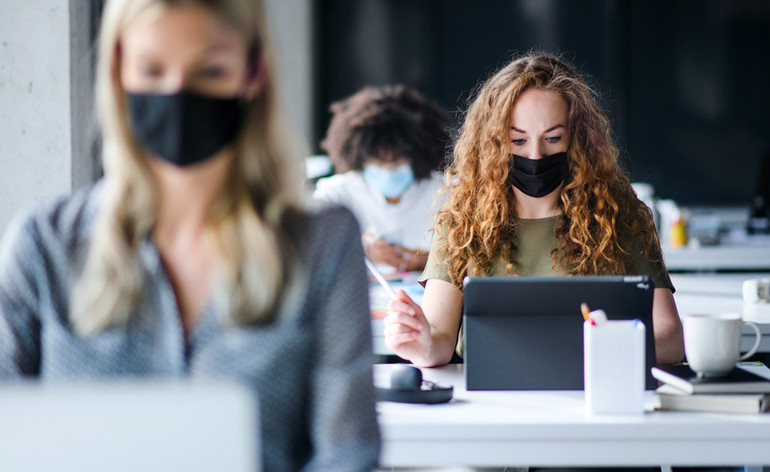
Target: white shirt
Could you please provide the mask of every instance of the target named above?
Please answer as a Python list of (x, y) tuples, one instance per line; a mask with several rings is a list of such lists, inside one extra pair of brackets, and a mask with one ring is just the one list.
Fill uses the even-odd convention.
[(357, 219), (363, 232), (373, 228), (375, 234), (393, 243), (401, 245), (409, 249), (429, 249), (432, 236), (435, 212), (443, 205), (445, 199), (443, 194), (437, 196), (439, 190), (443, 187), (444, 177), (442, 173), (433, 172), (430, 177), (414, 181), (402, 195), (398, 203), (390, 203), (379, 193), (366, 183), (361, 171), (350, 171), (318, 180), (313, 198), (340, 204), (350, 209)]

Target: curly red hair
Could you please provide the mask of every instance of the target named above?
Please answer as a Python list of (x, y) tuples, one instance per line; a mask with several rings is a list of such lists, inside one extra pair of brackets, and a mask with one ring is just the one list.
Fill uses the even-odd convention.
[[(482, 85), (469, 107), (454, 150), (452, 164), (446, 169), (446, 189), (449, 195), (447, 205), (437, 213), (436, 230), (445, 242), (438, 250), (439, 261), (446, 262), (452, 282), (459, 286), (466, 275), (490, 275), (495, 261), (502, 256), (509, 261), (506, 271), (513, 275), (518, 271), (512, 258), (517, 221), (514, 192), (508, 182), (510, 126), (514, 102), (524, 91), (533, 88), (556, 92), (568, 105), (568, 127), (571, 140), (568, 152), (569, 174), (561, 191), (559, 205), (563, 215), (555, 229), (558, 245), (551, 254), (554, 270), (571, 275), (625, 274), (629, 253), (643, 251), (648, 260), (660, 259), (659, 243), (649, 208), (636, 197), (628, 177), (618, 164), (618, 148), (613, 144), (609, 120), (597, 103), (597, 94), (571, 66), (558, 57), (547, 54), (530, 54), (513, 61), (501, 69)], [(632, 247), (631, 234), (646, 242), (643, 248)]]

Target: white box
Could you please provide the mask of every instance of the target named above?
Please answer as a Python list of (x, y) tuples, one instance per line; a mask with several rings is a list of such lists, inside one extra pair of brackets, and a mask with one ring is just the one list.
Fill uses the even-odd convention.
[(645, 325), (639, 320), (608, 321), (596, 326), (584, 322), (584, 378), (586, 411), (588, 415), (601, 414), (634, 415), (643, 413), (643, 400), (645, 385)]

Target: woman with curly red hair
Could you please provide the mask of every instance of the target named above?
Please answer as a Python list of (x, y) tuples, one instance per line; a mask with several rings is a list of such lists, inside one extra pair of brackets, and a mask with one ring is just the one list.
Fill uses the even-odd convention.
[(613, 144), (609, 120), (597, 103), (596, 93), (568, 63), (549, 54), (531, 54), (512, 61), (482, 85), (468, 110), (454, 150), (454, 161), (446, 170), (447, 203), (436, 215), (435, 234), (426, 268), (420, 280), (426, 288), (421, 307), (400, 291), (385, 320), (386, 344), (400, 356), (424, 367), (448, 363), (454, 351), (463, 356), (461, 320), (462, 281), (465, 276), (504, 275), (516, 276), (649, 274), (655, 284), (653, 319), (658, 363), (680, 362), (684, 355), (681, 324), (673, 297), (673, 287), (664, 264), (650, 209), (635, 196), (629, 179), (618, 163), (618, 148)]

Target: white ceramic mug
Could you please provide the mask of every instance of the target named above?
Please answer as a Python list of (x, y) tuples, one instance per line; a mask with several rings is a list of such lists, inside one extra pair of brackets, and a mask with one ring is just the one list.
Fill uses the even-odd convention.
[[(754, 354), (759, 347), (761, 339), (761, 333), (759, 328), (755, 323), (742, 321), (741, 315), (732, 313), (724, 314), (694, 314), (686, 315), (683, 321), (685, 350), (688, 363), (691, 369), (700, 376), (716, 377), (726, 375), (735, 367), (736, 362), (746, 359)], [(741, 328), (744, 324), (752, 327), (756, 334), (756, 340), (752, 348), (746, 354), (740, 355), (741, 333)]]
[(753, 303), (762, 302), (770, 302), (770, 278), (757, 278), (755, 279), (750, 279), (743, 282), (742, 290), (744, 301)]

